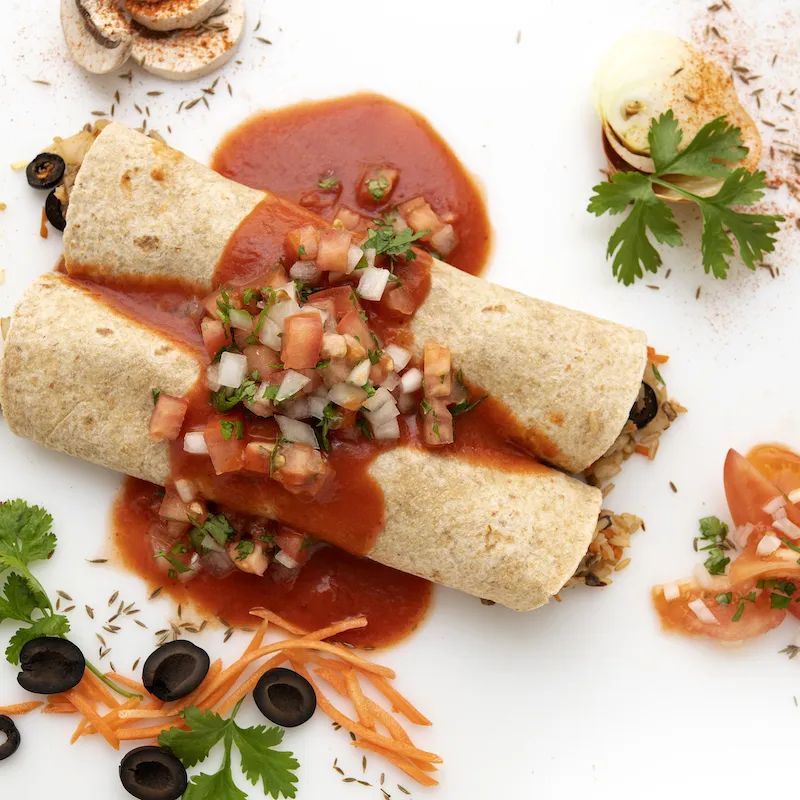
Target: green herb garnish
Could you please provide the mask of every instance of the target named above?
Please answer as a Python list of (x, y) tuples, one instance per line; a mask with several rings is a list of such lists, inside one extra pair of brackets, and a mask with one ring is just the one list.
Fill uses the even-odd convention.
[(153, 388), (155, 389), (152, 389), (152, 394), (153, 404), (156, 405), (159, 397), (163, 392), (163, 390), (157, 388)]
[(323, 418), (316, 423), (315, 432), (316, 436), (321, 448), (326, 452), (330, 452), (330, 444), (328, 438), (329, 429), (332, 424), (336, 424), (342, 420), (342, 415), (333, 403), (328, 403), (323, 410)]
[(326, 176), (318, 181), (318, 187), (321, 189), (328, 190), (336, 187), (340, 182), (340, 180), (334, 176)]
[(244, 437), (244, 424), (242, 420), (221, 420), (220, 422), (221, 432), (224, 440), (229, 440), (234, 436), (238, 440), (242, 440)]
[(377, 255), (385, 254), (392, 259), (401, 259), (407, 262), (415, 259), (416, 255), (411, 248), (412, 243), (431, 233), (429, 229), (415, 233), (410, 227), (396, 233), (385, 215), (384, 218), (372, 221), (376, 227), (368, 229), (366, 241), (361, 245), (362, 250), (374, 249)]
[(376, 179), (367, 179), (365, 182), (369, 193), (375, 201), (382, 201), (390, 184), (389, 180), (382, 174)]

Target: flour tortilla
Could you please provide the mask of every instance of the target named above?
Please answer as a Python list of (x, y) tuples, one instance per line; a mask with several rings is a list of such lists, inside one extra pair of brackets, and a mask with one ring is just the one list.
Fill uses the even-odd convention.
[[(369, 556), (384, 564), (525, 612), (545, 604), (573, 574), (593, 538), (601, 503), (600, 491), (547, 467), (530, 473), (509, 473), (417, 449), (399, 448), (380, 454), (369, 470), (385, 494), (385, 526)], [(202, 373), (193, 353), (109, 308), (104, 301), (60, 274), (49, 274), (36, 279), (13, 314), (0, 367), (0, 401), (10, 431), (45, 446), (163, 486), (170, 474), (168, 445), (151, 442), (148, 435), (153, 386), (180, 397), (189, 391)], [(271, 516), (272, 509), (256, 507), (251, 512)]]
[[(570, 472), (581, 472), (601, 457), (616, 440), (637, 397), (646, 364), (646, 336), (641, 332), (535, 299), (469, 275), (439, 261), (433, 261), (431, 291), (411, 323), (419, 352), (426, 341), (436, 340), (452, 348), (456, 368), (508, 406), (524, 424), (528, 447), (541, 459)], [(114, 122), (104, 129), (85, 158), (70, 198), (64, 242), (66, 267), (71, 274), (162, 276), (187, 280), (204, 292), (212, 291), (214, 271), (231, 236), (260, 201), (273, 196), (234, 183), (178, 152)]]

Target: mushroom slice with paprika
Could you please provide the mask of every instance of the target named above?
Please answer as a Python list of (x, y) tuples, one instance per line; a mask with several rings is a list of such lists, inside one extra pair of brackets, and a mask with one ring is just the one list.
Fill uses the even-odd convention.
[(133, 20), (145, 27), (154, 31), (168, 32), (183, 29), (190, 29), (207, 20), (220, 8), (225, 0), (175, 0), (155, 3), (147, 0), (126, 0), (126, 7)]
[(20, 654), (21, 671), (17, 678), (19, 685), (27, 691), (37, 694), (58, 694), (74, 688), (82, 679), (85, 671), (85, 659), (78, 647), (64, 638), (53, 637), (40, 637), (27, 642), (22, 648)]
[(210, 662), (208, 654), (200, 648), (186, 640), (177, 640), (161, 646), (149, 656), (143, 667), (142, 680), (146, 690), (162, 701), (167, 702), (183, 698), (198, 688), (208, 673)]
[(180, 760), (168, 750), (154, 746), (144, 746), (132, 750), (122, 759), (119, 769), (120, 780), (128, 793), (139, 800), (178, 800), (186, 791), (188, 784), (187, 773)]
[(134, 29), (132, 57), (146, 71), (169, 80), (184, 81), (204, 76), (222, 67), (233, 55), (243, 35), (246, 16), (244, 0), (226, 0), (214, 20), (215, 25), (205, 30), (180, 30), (168, 33), (152, 31), (136, 24)]
[[(748, 153), (738, 165), (752, 171), (757, 167), (761, 153), (761, 140), (755, 123), (741, 104), (729, 73), (720, 65), (681, 39), (665, 33), (649, 32), (628, 35), (617, 42), (602, 59), (596, 74), (593, 92), (594, 102), (602, 122), (604, 143), (628, 168), (647, 173), (655, 172), (648, 137), (652, 120), (671, 109), (682, 131), (681, 146), (688, 145), (704, 125), (721, 116), (741, 130), (741, 136)], [(710, 196), (718, 192), (722, 179), (679, 175), (670, 177), (671, 181), (698, 195)], [(671, 191), (658, 188), (657, 192), (666, 199), (675, 200), (683, 199)], [(608, 158), (613, 173), (619, 169), (617, 158)]]
[(131, 54), (133, 41), (131, 24), (115, 0), (61, 0), (61, 23), (67, 46), (73, 58), (79, 66), (92, 73), (103, 74), (114, 71), (123, 65)]

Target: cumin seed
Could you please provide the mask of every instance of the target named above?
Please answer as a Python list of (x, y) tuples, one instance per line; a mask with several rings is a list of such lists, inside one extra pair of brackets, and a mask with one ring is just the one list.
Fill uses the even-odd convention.
[(148, 93), (147, 91), (147, 96), (159, 96), (163, 94), (163, 92), (161, 91), (149, 91)]
[(364, 786), (370, 787), (373, 785), (363, 780), (358, 780), (357, 783)]
[(61, 600), (59, 597), (56, 602), (55, 610), (58, 611), (60, 610)]
[(112, 606), (118, 597), (119, 593), (118, 591), (115, 591), (111, 596), (108, 601), (108, 607)]
[(335, 771), (341, 775), (343, 775), (345, 774), (343, 770), (339, 767), (338, 766), (334, 766), (333, 768)]
[(100, 641), (103, 646), (107, 645), (104, 639), (100, 634), (96, 633), (95, 634), (96, 638)]
[(93, 564), (103, 564), (107, 563), (107, 559), (92, 559), (94, 560), (89, 560), (88, 563)]
[(670, 481), (669, 484), (670, 487), (674, 494), (678, 492), (676, 485), (675, 486), (674, 482)]
[(717, 3), (710, 6), (708, 6), (707, 10), (711, 12), (716, 12), (720, 10), (723, 7), (721, 3)]
[(265, 38), (261, 37), (255, 37), (258, 41), (267, 45), (272, 45), (271, 41)]
[(201, 99), (207, 109), (210, 109), (210, 105), (209, 104), (206, 96), (204, 94)]
[(381, 789), (384, 799), (385, 800), (391, 800), (391, 795), (390, 795), (383, 789)]
[(178, 107), (177, 112), (175, 113), (180, 113), (183, 108), (185, 101), (182, 100)]
[(152, 600), (156, 598), (163, 591), (163, 587), (160, 586), (154, 590), (149, 596), (149, 600)]
[(145, 623), (138, 619), (137, 619), (133, 621), (139, 626), (145, 629), (147, 629), (147, 627)]
[(90, 112), (92, 116), (100, 117), (104, 117), (107, 116), (107, 112), (95, 110)]
[(116, 90), (114, 94), (115, 101), (118, 105), (121, 101), (121, 97), (120, 96), (119, 90)]
[(357, 739), (356, 735), (351, 731), (349, 733), (352, 741), (356, 741)]
[(229, 623), (223, 618), (221, 616), (217, 616), (216, 618), (225, 628), (229, 628), (231, 627)]
[(191, 101), (187, 103), (185, 107), (187, 111), (192, 108), (200, 102), (201, 98), (196, 98)]
[(702, 287), (698, 286), (696, 294), (696, 300), (698, 300), (700, 296), (701, 292), (701, 288)]
[(177, 613), (178, 619), (181, 619), (182, 617), (182, 604), (179, 604), (177, 608)]
[(380, 780), (380, 785), (383, 786), (385, 781), (385, 773), (381, 773)]
[(345, 777), (342, 782), (347, 783), (351, 783), (356, 781), (356, 779), (351, 777)]
[(647, 288), (655, 290), (660, 290), (660, 287), (656, 285), (646, 285), (646, 289)]
[(94, 612), (93, 608), (92, 608), (87, 605), (85, 607), (86, 612), (90, 619), (94, 619)]
[(125, 607), (125, 601), (121, 600), (118, 608), (116, 614), (119, 615), (123, 612), (123, 608)]
[(111, 648), (104, 648), (106, 649), (100, 651), (99, 656), (101, 660), (105, 658), (111, 652)]
[(168, 633), (169, 631), (166, 629), (161, 629), (163, 630), (156, 631), (154, 635), (156, 636), (160, 636)]
[(114, 622), (119, 617), (119, 613), (117, 613), (108, 619), (107, 623), (109, 624)]
[(125, 79), (129, 80), (129, 83), (132, 79), (132, 70), (131, 70), (126, 73), (120, 74), (118, 77), (121, 79)]
[(398, 784), (397, 786), (398, 790), (407, 795), (411, 794), (409, 790), (408, 790), (404, 787)]
[(204, 88), (203, 87), (202, 92), (206, 94), (212, 95), (216, 94), (212, 87), (211, 89), (210, 87), (208, 88)]
[(69, 613), (75, 609), (75, 606), (73, 605), (69, 607), (65, 609), (64, 609), (63, 613), (67, 614), (68, 613)]
[(365, 773), (366, 771), (367, 764), (367, 760), (366, 756), (362, 756), (362, 773)]
[(223, 639), (223, 643), (227, 643), (232, 636), (234, 632), (234, 630), (230, 628), (225, 632)]
[(32, 82), (38, 84), (48, 86), (52, 85), (50, 83), (50, 82), (44, 80), (38, 79), (33, 79)]
[(135, 607), (135, 602), (133, 602), (124, 607), (124, 608), (122, 613), (127, 614), (129, 614), (131, 610)]
[(133, 672), (135, 672), (139, 664), (141, 659), (137, 658), (133, 664), (131, 670)]
[(113, 117), (114, 117), (115, 113), (115, 104), (113, 104), (111, 105), (110, 116)]
[(233, 96), (233, 92), (231, 84), (228, 81), (227, 85), (228, 91), (230, 96)]
[(69, 602), (73, 602), (73, 598), (65, 592), (61, 591), (62, 590), (57, 590), (57, 595), (61, 598)]
[(207, 620), (203, 620), (202, 624), (200, 625), (199, 632), (200, 632), (204, 631), (208, 623)]
[(110, 666), (112, 672), (116, 672), (117, 671), (115, 666), (113, 662), (109, 662), (109, 666)]
[(796, 109), (793, 107), (785, 103), (781, 103), (782, 107), (784, 108), (788, 111), (794, 113)]
[(695, 98), (693, 98), (687, 94), (684, 94), (685, 99), (689, 102), (694, 104), (695, 103), (697, 102)]
[(144, 113), (143, 112), (141, 108), (138, 104), (134, 103), (134, 107), (136, 111), (140, 114)]
[(260, 29), (261, 25), (261, 19), (259, 19), (256, 25), (253, 30), (253, 32), (257, 32)]

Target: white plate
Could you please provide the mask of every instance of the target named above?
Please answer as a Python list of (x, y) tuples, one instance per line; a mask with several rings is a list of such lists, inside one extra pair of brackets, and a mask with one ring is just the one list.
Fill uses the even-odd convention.
[[(399, 671), (398, 685), (435, 721), (433, 728), (413, 733), (419, 745), (443, 754), (442, 786), (430, 796), (463, 800), (575, 797), (589, 792), (594, 798), (752, 797), (770, 787), (795, 785), (798, 667), (776, 652), (794, 636), (792, 623), (748, 646), (724, 649), (662, 634), (649, 603), (649, 586), (688, 573), (696, 561), (690, 544), (699, 516), (725, 513), (721, 469), (726, 449), (779, 439), (799, 447), (796, 361), (798, 276), (794, 234), (788, 234), (772, 262), (782, 266), (780, 280), (735, 266), (727, 283), (703, 276), (696, 244), (665, 256), (673, 275), (647, 280), (661, 290), (616, 285), (603, 253), (614, 222), (592, 218), (584, 209), (603, 162), (589, 92), (594, 67), (604, 47), (625, 30), (660, 27), (687, 36), (707, 2), (645, 0), (466, 3), (462, 0), (409, 0), (403, 4), (353, 0), (347, 3), (250, 0), (249, 32), (236, 63), (223, 72), (209, 112), (202, 105), (176, 116), (178, 103), (196, 96), (212, 79), (189, 85), (163, 83), (135, 69), (133, 82), (84, 75), (67, 58), (52, 0), (5, 0), (0, 57), (0, 172), (5, 210), (0, 216), (0, 266), (7, 274), (0, 292), (0, 315), (7, 316), (31, 277), (54, 266), (61, 238), (38, 239), (40, 197), (4, 164), (31, 157), (56, 134), (79, 128), (94, 110), (109, 109), (116, 88), (123, 97), (114, 119), (140, 125), (133, 101), (151, 108), (150, 124), (191, 155), (205, 160), (228, 127), (256, 110), (363, 89), (382, 91), (423, 111), (485, 186), (496, 239), (488, 277), (526, 292), (646, 329), (653, 344), (672, 356), (664, 377), (690, 412), (667, 434), (655, 463), (630, 462), (608, 505), (644, 516), (648, 530), (633, 541), (631, 565), (609, 589), (567, 592), (563, 601), (524, 617), (447, 590), (437, 590), (434, 610), (417, 636), (379, 657)], [(82, 610), (87, 603), (102, 617), (112, 591), (140, 604), (151, 631), (162, 626), (173, 610), (167, 601), (148, 602), (141, 582), (116, 570), (85, 563), (105, 553), (109, 511), (118, 477), (15, 438), (0, 425), (0, 494), (43, 504), (54, 514), (59, 543), (55, 558), (40, 570), (44, 585), (73, 594), (75, 639), (92, 654), (96, 629)], [(113, 754), (98, 740), (67, 745), (75, 719), (33, 715), (19, 720), (25, 745), (13, 759), (0, 764), (0, 792), (4, 797), (124, 800)], [(377, 790), (343, 783), (331, 767), (335, 757), (348, 773), (360, 777), (361, 755), (321, 717), (285, 738), (302, 763), (300, 799), (379, 797)], [(747, 15), (755, 33), (746, 37), (748, 66), (765, 74), (777, 46), (786, 88), (799, 67), (791, 46), (800, 32), (787, 15), (794, 2), (733, 2), (743, 16), (719, 14), (720, 29)], [(132, 624), (113, 641), (111, 660), (125, 672), (154, 640)], [(23, 699), (13, 668), (0, 663), (0, 704)], [(215, 656), (240, 652), (243, 634), (224, 647), (217, 629), (201, 640)], [(387, 768), (387, 788), (396, 800), (398, 774)], [(366, 779), (376, 782), (378, 758), (370, 758)], [(252, 29), (261, 14), (260, 32), (273, 46), (256, 41)], [(0, 645), (4, 647), (12, 625), (2, 625)]]

